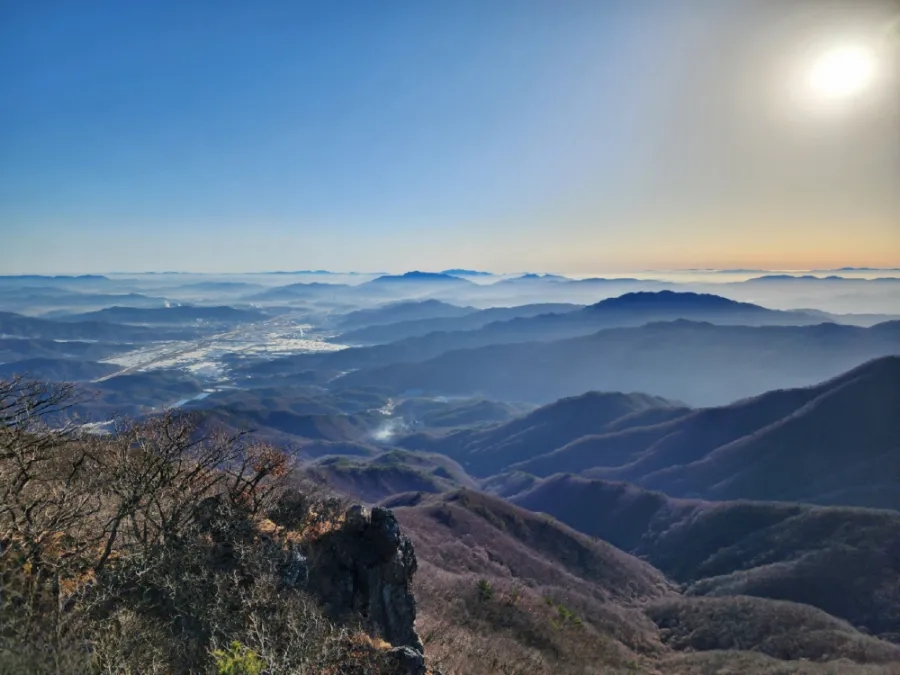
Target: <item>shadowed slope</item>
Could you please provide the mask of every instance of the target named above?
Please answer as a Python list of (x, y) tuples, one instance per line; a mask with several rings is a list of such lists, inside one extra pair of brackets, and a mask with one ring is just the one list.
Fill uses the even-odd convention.
[(591, 392), (579, 396), (563, 399), (512, 421), (486, 429), (458, 431), (441, 437), (425, 434), (414, 434), (398, 441), (403, 447), (441, 452), (457, 460), (474, 475), (485, 476), (501, 472), (512, 464), (547, 453), (585, 435), (598, 434), (616, 425), (622, 426), (643, 421), (646, 413), (662, 416), (686, 414), (687, 410), (661, 398), (639, 394), (627, 394)]
[(558, 474), (511, 498), (518, 505), (550, 514), (578, 530), (603, 539), (650, 562), (671, 577), (688, 585), (687, 593), (702, 595), (751, 595), (810, 604), (878, 634), (900, 637), (900, 514), (890, 511), (842, 507), (819, 507), (797, 504), (754, 502), (705, 502), (675, 499), (627, 485)]
[(815, 387), (771, 392), (727, 406), (696, 411), (669, 422), (598, 435), (584, 436), (555, 451), (514, 465), (514, 469), (542, 476), (558, 472), (578, 472), (591, 477), (625, 480), (675, 496), (696, 496), (714, 499), (797, 500), (826, 504), (845, 504), (900, 509), (900, 484), (888, 468), (900, 465), (900, 357), (886, 357), (869, 363)]

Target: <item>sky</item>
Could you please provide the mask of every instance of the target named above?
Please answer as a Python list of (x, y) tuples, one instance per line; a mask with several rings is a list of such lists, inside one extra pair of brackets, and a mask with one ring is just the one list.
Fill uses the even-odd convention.
[[(719, 268), (824, 269), (843, 266), (898, 267), (900, 259), (900, 0), (432, 0), (360, 0), (269, 2), (162, 0), (153, 2), (0, 2), (0, 274), (168, 270), (210, 272), (317, 269), (398, 271), (457, 267), (584, 274), (652, 269)], [(863, 49), (871, 58), (869, 79), (853, 96), (830, 96), (810, 84), (821, 55), (845, 48)]]

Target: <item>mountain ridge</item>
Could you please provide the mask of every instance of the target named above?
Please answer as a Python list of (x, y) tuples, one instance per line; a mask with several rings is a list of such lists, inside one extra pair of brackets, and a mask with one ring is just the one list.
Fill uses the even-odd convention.
[[(874, 358), (900, 353), (900, 322), (889, 322), (866, 328), (825, 323), (807, 326), (718, 326), (710, 323), (679, 320), (634, 327), (605, 329), (590, 335), (543, 342), (522, 342), (453, 349), (431, 357), (432, 349), (416, 355), (414, 345), (423, 344), (420, 338), (372, 348), (345, 350), (326, 358), (342, 369), (359, 369), (334, 381), (335, 386), (379, 385), (397, 393), (418, 389), (438, 395), (479, 395), (493, 398), (543, 403), (591, 390), (642, 391), (699, 406), (719, 405), (774, 389), (812, 385)], [(408, 348), (407, 361), (383, 364)], [(425, 336), (424, 344), (434, 345), (436, 336)]]
[[(467, 465), (464, 458), (497, 451), (486, 439), (516, 424), (515, 420), (492, 430), (460, 432), (432, 440), (420, 433), (402, 440), (405, 446), (441, 451), (462, 461), (476, 476), (515, 470), (542, 478), (559, 472), (580, 473), (587, 477), (629, 481), (644, 488), (660, 490), (675, 497), (697, 496), (709, 499), (787, 500), (900, 509), (900, 483), (883, 473), (883, 466), (900, 465), (900, 423), (892, 411), (900, 410), (900, 357), (891, 356), (873, 360), (824, 382), (809, 387), (772, 391), (722, 407), (691, 410), (665, 406), (646, 411), (624, 424), (581, 435), (558, 436), (554, 442), (538, 445), (545, 453), (526, 455), (519, 461)], [(529, 414), (534, 417), (552, 415), (557, 403)], [(559, 417), (554, 424), (565, 427), (565, 417)], [(671, 411), (672, 419), (657, 419)]]

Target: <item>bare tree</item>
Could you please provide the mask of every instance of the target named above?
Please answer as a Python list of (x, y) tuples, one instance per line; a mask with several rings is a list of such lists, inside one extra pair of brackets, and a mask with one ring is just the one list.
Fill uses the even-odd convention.
[(101, 530), (104, 541), (100, 554), (93, 567), (95, 573), (101, 572), (117, 547), (146, 549), (162, 545), (183, 534), (210, 507), (210, 499), (219, 499), (230, 508), (240, 508), (254, 516), (269, 501), (276, 489), (275, 479), (285, 476), (289, 469), (288, 458), (270, 446), (253, 443), (244, 434), (228, 435), (223, 433), (201, 434), (195, 417), (169, 414), (142, 423), (120, 424), (112, 438), (99, 441), (92, 457), (102, 475), (98, 489), (107, 507)]
[(388, 650), (370, 640), (358, 625), (334, 626), (300, 585), (287, 581), (286, 569), (296, 563), (298, 542), (334, 527), (346, 509), (344, 502), (291, 475), (291, 462), (284, 453), (245, 434), (209, 431), (196, 416), (171, 413), (140, 421), (119, 420), (109, 435), (95, 436), (66, 418), (76, 400), (73, 388), (19, 379), (0, 383), (0, 672), (80, 674), (206, 672), (212, 664), (212, 651), (239, 643), (272, 672), (364, 674), (384, 672)]

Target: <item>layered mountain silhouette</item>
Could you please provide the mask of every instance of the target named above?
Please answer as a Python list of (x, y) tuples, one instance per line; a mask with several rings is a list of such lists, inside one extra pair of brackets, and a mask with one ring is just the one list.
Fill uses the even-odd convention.
[[(548, 313), (518, 315), (514, 309), (505, 314), (492, 309), (498, 318), (473, 330), (460, 330), (452, 324), (440, 326), (438, 331), (385, 344), (346, 350), (332, 354), (289, 357), (285, 362), (286, 367), (329, 367), (341, 370), (355, 369), (395, 363), (423, 361), (449, 351), (482, 347), (491, 345), (555, 340), (588, 335), (605, 328), (641, 326), (649, 323), (679, 319), (711, 322), (723, 325), (803, 325), (821, 323), (820, 317), (803, 313), (772, 310), (711, 295), (663, 291), (658, 293), (630, 293), (575, 310), (564, 304), (562, 312), (554, 309)], [(367, 333), (354, 335), (354, 340), (364, 341)], [(474, 314), (472, 319), (478, 326), (480, 314)]]
[(481, 429), (461, 430), (442, 436), (426, 433), (412, 434), (396, 441), (403, 447), (440, 452), (458, 460), (466, 470), (476, 476), (487, 476), (505, 471), (512, 465), (520, 464), (531, 458), (547, 456), (551, 449), (561, 448), (583, 437), (636, 426), (640, 427), (687, 414), (689, 409), (661, 398), (640, 394), (627, 394), (590, 392), (580, 396), (563, 399), (524, 416), (499, 425)]
[(242, 281), (223, 281), (204, 281), (185, 284), (182, 284), (177, 287), (179, 291), (198, 291), (212, 293), (216, 294), (221, 293), (246, 293), (258, 290), (263, 287), (259, 284)]
[(115, 365), (71, 358), (46, 358), (36, 357), (0, 364), (0, 378), (7, 379), (15, 376), (19, 376), (48, 381), (65, 382), (71, 382), (91, 380), (105, 376), (115, 372), (121, 368)]
[(459, 276), (446, 273), (434, 273), (418, 271), (412, 271), (399, 275), (383, 275), (365, 283), (378, 285), (389, 284), (459, 284), (468, 285), (473, 283)]
[(541, 477), (561, 472), (579, 473), (585, 476), (626, 481), (675, 496), (723, 500), (736, 499), (777, 500), (853, 505), (900, 509), (900, 480), (892, 468), (900, 465), (900, 357), (885, 357), (868, 363), (827, 382), (810, 387), (770, 392), (726, 406), (693, 410), (653, 396), (593, 393), (559, 401), (512, 421), (482, 429), (460, 430), (448, 434), (416, 433), (398, 440), (404, 447), (443, 453), (455, 459), (472, 475), (487, 477), (508, 471)]
[(490, 272), (458, 268), (454, 269), (443, 270), (441, 274), (452, 276), (467, 277), (490, 277), (495, 276)]
[(95, 319), (89, 320), (58, 320), (32, 317), (6, 312), (0, 312), (0, 335), (7, 337), (20, 337), (29, 339), (98, 341), (103, 342), (124, 342), (172, 339), (189, 339), (197, 335), (197, 329), (192, 327), (153, 327), (128, 325), (103, 321)]
[(475, 308), (467, 307), (461, 307), (437, 300), (432, 299), (420, 301), (406, 301), (391, 303), (370, 309), (357, 310), (340, 316), (334, 323), (343, 331), (361, 327), (373, 327), (400, 322), (462, 317), (475, 312)]
[[(479, 335), (482, 344), (557, 339), (588, 334), (603, 328), (639, 326), (647, 323), (682, 319), (711, 322), (722, 325), (806, 325), (821, 322), (818, 318), (799, 312), (788, 312), (768, 309), (754, 304), (737, 302), (717, 295), (664, 290), (656, 292), (634, 292), (603, 300), (575, 312), (553, 313), (492, 323), (482, 328)], [(476, 346), (477, 338), (473, 343), (460, 346)]]
[(131, 344), (113, 344), (72, 340), (37, 339), (19, 338), (0, 338), (0, 363), (8, 363), (25, 359), (67, 357), (91, 361), (100, 360), (133, 348)]
[(316, 282), (300, 282), (297, 283), (274, 287), (257, 293), (252, 293), (244, 298), (248, 301), (259, 302), (290, 302), (300, 300), (324, 300), (337, 299), (354, 294), (353, 287), (344, 284)]
[(165, 303), (165, 299), (133, 292), (103, 293), (48, 286), (29, 286), (19, 287), (0, 283), (0, 310), (33, 314), (39, 312), (46, 318), (50, 318), (115, 305), (125, 305), (133, 307), (162, 307)]
[[(555, 341), (492, 345), (475, 349), (454, 350), (416, 362), (432, 350), (416, 351), (416, 341), (435, 342), (440, 334), (362, 350), (345, 350), (328, 358), (327, 363), (358, 369), (335, 382), (341, 386), (378, 385), (399, 393), (416, 390), (439, 395), (479, 395), (502, 400), (521, 400), (542, 403), (592, 390), (646, 392), (694, 405), (718, 405), (778, 388), (805, 386), (840, 373), (873, 358), (900, 353), (900, 322), (890, 322), (867, 328), (829, 324), (806, 326), (723, 326), (681, 320), (632, 328), (609, 329), (584, 337)], [(400, 358), (404, 352), (408, 361), (377, 366), (382, 359)]]
[(87, 313), (66, 317), (65, 321), (99, 321), (123, 324), (180, 324), (194, 322), (234, 323), (264, 320), (268, 316), (259, 310), (247, 309), (240, 309), (228, 306), (199, 306), (181, 305), (169, 307), (142, 308), (115, 306)]
[(516, 469), (543, 476), (562, 471), (580, 472), (588, 476), (625, 480), (675, 496), (697, 496), (713, 499), (791, 500), (829, 504), (847, 504), (900, 509), (900, 482), (892, 469), (900, 463), (900, 357), (884, 357), (815, 387), (772, 392), (724, 407), (696, 411), (669, 422), (580, 438), (540, 457), (513, 464)]
[(525, 273), (513, 277), (507, 278), (497, 282), (498, 286), (507, 286), (528, 284), (528, 285), (548, 283), (556, 283), (570, 281), (567, 277), (555, 274)]
[(84, 275), (0, 275), (0, 286), (20, 286), (26, 284), (36, 286), (79, 289), (80, 288), (92, 288), (110, 286), (114, 285), (113, 279), (102, 275), (86, 274)]
[(476, 330), (492, 323), (549, 314), (560, 314), (582, 309), (580, 305), (561, 303), (541, 303), (510, 307), (497, 307), (469, 312), (459, 316), (448, 316), (395, 322), (397, 323), (369, 325), (340, 335), (340, 341), (349, 344), (382, 344), (425, 335), (435, 332), (451, 332)]

